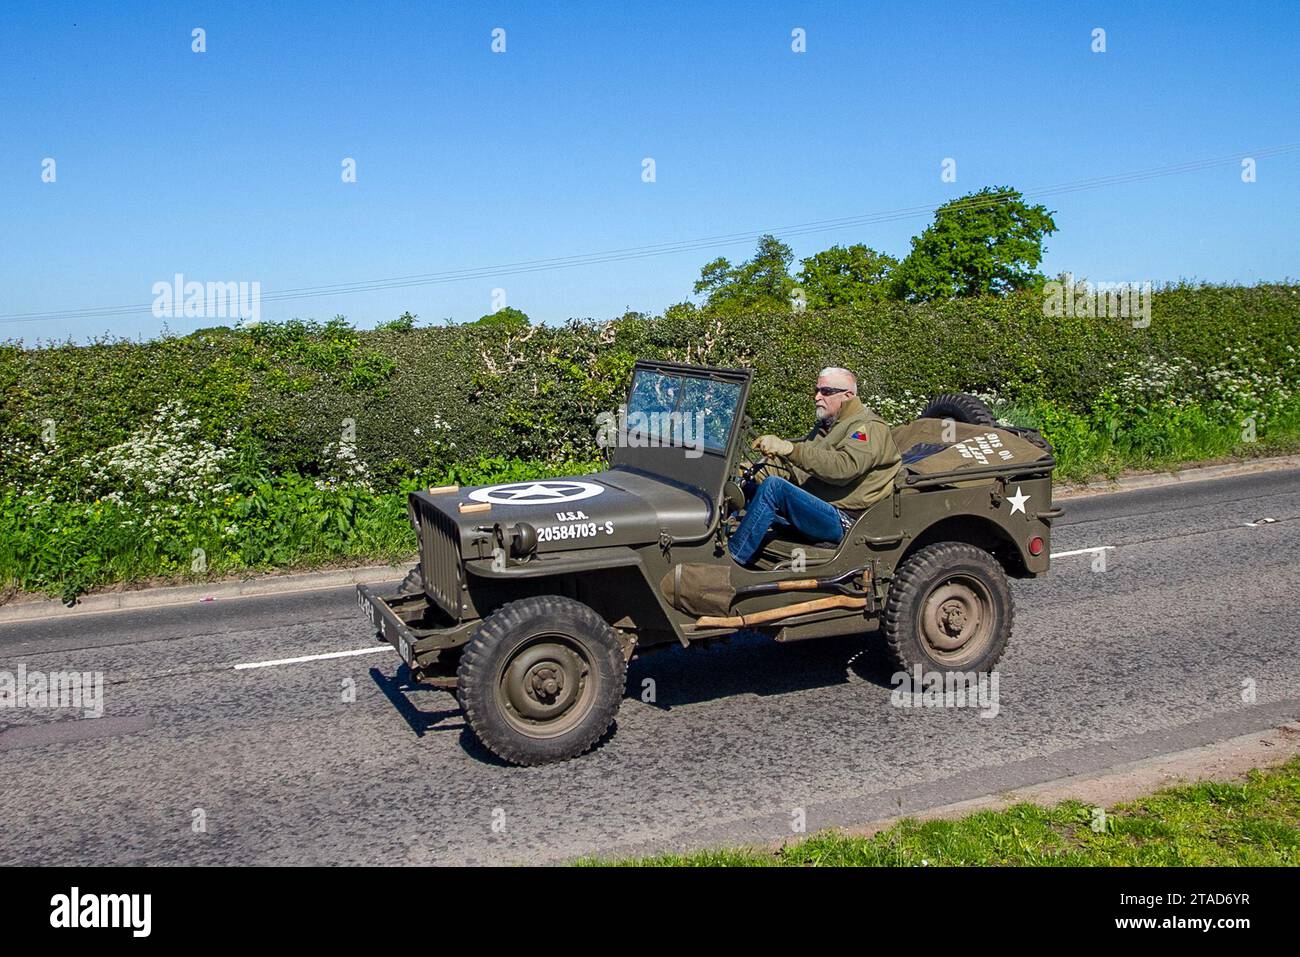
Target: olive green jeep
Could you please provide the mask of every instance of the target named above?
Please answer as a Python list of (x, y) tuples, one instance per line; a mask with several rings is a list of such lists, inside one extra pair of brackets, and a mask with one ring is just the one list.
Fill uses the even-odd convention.
[(746, 506), (742, 486), (774, 466), (750, 450), (753, 431), (745, 413), (750, 371), (639, 360), (616, 436), (605, 443), (608, 468), (589, 475), (470, 488), (435, 488), (410, 494), (408, 512), (419, 543), (419, 564), (394, 595), (360, 585), (358, 601), (383, 640), (392, 643), (415, 681), (455, 691), (470, 727), (488, 749), (513, 764), (535, 764), (570, 758), (591, 748), (610, 729), (625, 691), (627, 663), (637, 653), (676, 642), (683, 646), (745, 630), (782, 642), (878, 631), (900, 669), (960, 675), (991, 670), (1006, 649), (1014, 609), (1007, 577), (1036, 577), (1048, 570), (1051, 523), (1062, 511), (1051, 503), (1052, 448), (1032, 430), (1000, 426), (981, 400), (959, 393), (936, 397), (919, 418), (892, 430), (904, 462), (889, 494), (862, 513), (836, 544), (803, 540), (788, 529), (770, 533), (752, 567), (737, 566), (725, 546)]

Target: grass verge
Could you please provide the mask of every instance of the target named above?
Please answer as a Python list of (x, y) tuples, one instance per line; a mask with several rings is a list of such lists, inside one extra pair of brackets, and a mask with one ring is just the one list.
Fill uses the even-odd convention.
[(819, 866), (823, 867), (972, 866), (1290, 866), (1300, 864), (1300, 760), (1300, 756), (1272, 769), (1252, 771), (1240, 782), (1201, 782), (1173, 788), (1104, 810), (1070, 800), (1049, 808), (1024, 802), (1000, 811), (979, 812), (957, 820), (903, 820), (888, 829), (865, 838), (828, 830), (778, 849), (746, 847), (666, 855), (622, 861), (583, 859), (581, 865), (660, 866)]

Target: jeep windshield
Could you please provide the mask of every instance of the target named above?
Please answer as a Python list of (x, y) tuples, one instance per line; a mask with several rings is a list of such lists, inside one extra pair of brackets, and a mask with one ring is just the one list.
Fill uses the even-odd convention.
[(649, 442), (725, 453), (733, 422), (738, 412), (737, 407), (742, 385), (737, 382), (677, 375), (658, 370), (642, 369), (635, 372), (627, 405), (627, 432), (635, 432)]
[(642, 360), (635, 365), (625, 408), (609, 426), (618, 425), (606, 434), (611, 466), (624, 466), (653, 473), (703, 490), (715, 501), (721, 490), (749, 388), (750, 373), (746, 370), (721, 369)]

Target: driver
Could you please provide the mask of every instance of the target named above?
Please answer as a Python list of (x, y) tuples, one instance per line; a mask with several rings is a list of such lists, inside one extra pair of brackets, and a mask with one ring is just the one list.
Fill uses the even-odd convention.
[(888, 425), (857, 398), (857, 380), (851, 372), (837, 366), (821, 370), (814, 390), (818, 423), (802, 440), (789, 441), (770, 434), (759, 436), (752, 445), (772, 463), (788, 472), (790, 479), (770, 474), (753, 490), (743, 519), (729, 541), (730, 554), (739, 564), (748, 565), (771, 527), (792, 527), (814, 541), (838, 543), (857, 518), (870, 506), (888, 495), (902, 463)]

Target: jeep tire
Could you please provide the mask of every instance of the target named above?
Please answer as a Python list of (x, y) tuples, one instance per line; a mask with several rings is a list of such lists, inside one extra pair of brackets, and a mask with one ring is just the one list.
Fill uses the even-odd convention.
[(977, 546), (956, 542), (943, 542), (923, 547), (903, 560), (896, 573), (883, 609), (882, 626), (888, 651), (899, 669), (911, 673), (918, 664), (924, 673), (989, 672), (1003, 655), (1011, 633), (1014, 610), (1013, 600), (1004, 570), (994, 557)]
[(997, 419), (987, 404), (975, 396), (964, 393), (948, 393), (938, 395), (932, 398), (921, 413), (920, 418), (952, 419), (957, 422), (975, 425), (997, 427)]
[(470, 727), (485, 747), (506, 761), (521, 765), (533, 765), (569, 759), (587, 751), (607, 732), (613, 722), (625, 690), (627, 664), (622, 645), (615, 631), (591, 608), (570, 598), (540, 595), (507, 603), (486, 617), (464, 648), (457, 671), (457, 695)]
[(398, 589), (398, 595), (420, 594), (424, 593), (424, 585), (421, 566), (418, 564), (411, 568), (403, 580)]

